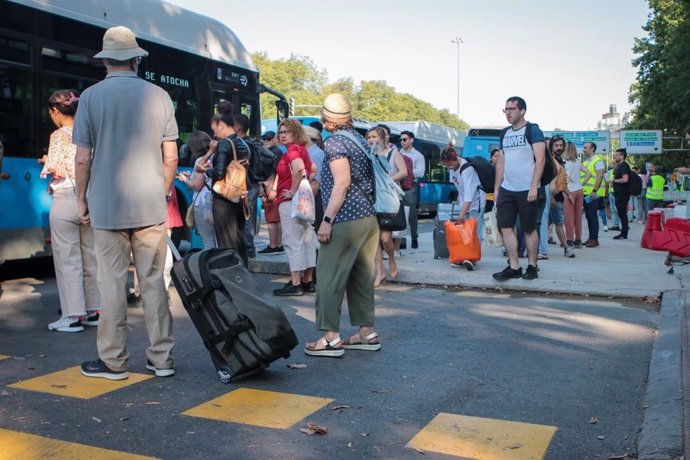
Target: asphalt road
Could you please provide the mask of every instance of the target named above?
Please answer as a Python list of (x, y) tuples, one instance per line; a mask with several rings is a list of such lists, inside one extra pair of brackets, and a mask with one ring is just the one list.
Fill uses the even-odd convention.
[[(280, 300), (301, 342), (289, 359), (276, 362), (262, 375), (232, 384), (221, 384), (216, 377), (210, 359), (174, 293), (176, 377), (168, 379), (151, 379), (87, 400), (17, 388), (9, 385), (57, 372), (95, 358), (95, 328), (76, 334), (48, 332), (46, 324), (56, 318), (57, 296), (54, 278), (3, 281), (0, 296), (0, 354), (10, 358), (0, 361), (0, 429), (159, 458), (284, 458), (307, 459), (338, 458), (418, 458), (422, 450), (427, 458), (453, 458), (439, 449), (407, 445), (439, 414), (471, 417), (468, 427), (452, 421), (450, 430), (472, 432), (474, 420), (489, 419), (487, 438), (519, 439), (505, 445), (506, 458), (526, 458), (533, 434), (548, 426), (558, 431), (544, 445), (547, 459), (592, 459), (632, 453), (643, 414), (642, 404), (658, 313), (648, 305), (632, 300), (619, 301), (611, 298), (542, 296), (391, 285), (377, 291), (377, 323), (383, 345), (381, 352), (347, 352), (343, 359), (310, 358), (300, 350), (305, 341), (319, 337), (313, 323), (313, 295)], [(329, 399), (283, 430), (189, 416), (184, 411), (237, 390), (261, 390)], [(141, 308), (129, 309), (131, 371), (145, 374), (145, 333)], [(260, 275), (260, 284), (270, 292), (287, 278)], [(309, 435), (300, 431), (310, 421), (329, 429), (326, 435)], [(299, 404), (275, 409), (285, 416), (298, 411)], [(527, 430), (519, 433), (503, 422), (523, 422)], [(344, 317), (343, 335), (354, 331)], [(293, 370), (286, 365), (305, 363), (307, 367)], [(432, 434), (433, 440), (445, 437), (444, 432)], [(51, 387), (64, 387), (57, 378)]]

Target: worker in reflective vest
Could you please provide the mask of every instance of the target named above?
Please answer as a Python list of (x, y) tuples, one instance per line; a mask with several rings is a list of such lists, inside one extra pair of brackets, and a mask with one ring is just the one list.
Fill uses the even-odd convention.
[(586, 182), (582, 184), (585, 204), (585, 211), (588, 224), (589, 238), (584, 244), (585, 247), (592, 248), (599, 246), (598, 238), (599, 228), (598, 216), (599, 202), (605, 195), (605, 188), (604, 175), (606, 166), (604, 160), (600, 155), (596, 154), (596, 145), (592, 142), (586, 142), (583, 147), (583, 152), (586, 158), (583, 162), (583, 166), (589, 170), (591, 174), (590, 178)]
[(665, 180), (660, 171), (656, 170), (652, 165), (650, 173), (650, 177), (647, 185), (647, 189), (645, 197), (647, 201), (647, 209), (652, 209), (663, 206), (663, 197)]

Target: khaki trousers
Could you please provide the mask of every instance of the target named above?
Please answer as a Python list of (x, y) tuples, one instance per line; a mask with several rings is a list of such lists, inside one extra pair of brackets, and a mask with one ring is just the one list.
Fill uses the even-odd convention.
[(131, 253), (133, 257), (141, 292), (145, 321), (150, 344), (146, 352), (147, 359), (157, 368), (173, 368), (173, 360), (170, 353), (174, 343), (172, 332), (172, 316), (169, 308), (167, 292), (164, 285), (163, 274), (167, 249), (166, 228), (165, 222), (154, 226), (125, 230), (104, 230), (94, 229), (98, 270), (98, 283), (102, 304), (97, 340), (99, 357), (111, 369), (115, 371), (127, 370), (129, 355), (126, 347), (127, 317), (126, 287)]
[(49, 218), (51, 233), (51, 243), (62, 316), (78, 316), (85, 315), (86, 310), (97, 310), (101, 308), (100, 297), (97, 284), (97, 267), (95, 253), (93, 228), (80, 223), (75, 189), (71, 187), (59, 189), (54, 192)]
[(374, 259), (379, 239), (379, 229), (376, 217), (372, 217), (341, 223), (337, 223), (333, 226), (330, 243), (321, 245), (316, 269), (317, 275), (316, 310), (316, 326), (318, 330), (336, 332), (340, 331), (340, 318), (344, 296), (347, 292), (348, 309), (351, 326), (374, 327), (374, 286), (375, 268)]

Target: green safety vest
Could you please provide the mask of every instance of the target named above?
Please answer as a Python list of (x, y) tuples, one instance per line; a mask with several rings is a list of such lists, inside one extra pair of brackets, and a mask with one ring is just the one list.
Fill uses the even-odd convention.
[(651, 186), (647, 188), (647, 191), (645, 196), (647, 200), (662, 201), (663, 199), (663, 191), (665, 180), (662, 176), (658, 175), (653, 175), (651, 178)]
[[(590, 159), (583, 162), (583, 165), (590, 171), (591, 175), (588, 181), (582, 184), (583, 186), (583, 192), (585, 196), (590, 195), (593, 190), (596, 183), (596, 178), (597, 178), (595, 166), (599, 160), (605, 164), (604, 158), (597, 154), (594, 154)], [(605, 197), (605, 185), (603, 177), (602, 180), (597, 191), (597, 195), (600, 197)]]

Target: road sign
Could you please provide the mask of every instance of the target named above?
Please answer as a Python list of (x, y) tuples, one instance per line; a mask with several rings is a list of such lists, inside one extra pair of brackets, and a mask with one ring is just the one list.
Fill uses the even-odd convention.
[(560, 135), (567, 141), (573, 142), (577, 148), (578, 154), (583, 152), (584, 143), (591, 142), (597, 144), (596, 152), (602, 154), (606, 154), (610, 152), (610, 131), (577, 131), (573, 132), (563, 131), (555, 131), (557, 132), (547, 131), (543, 133), (547, 137), (552, 137), (556, 135)]
[(619, 132), (620, 138), (620, 148), (625, 148), (628, 154), (662, 154), (662, 144), (663, 136), (661, 130), (622, 130)]

